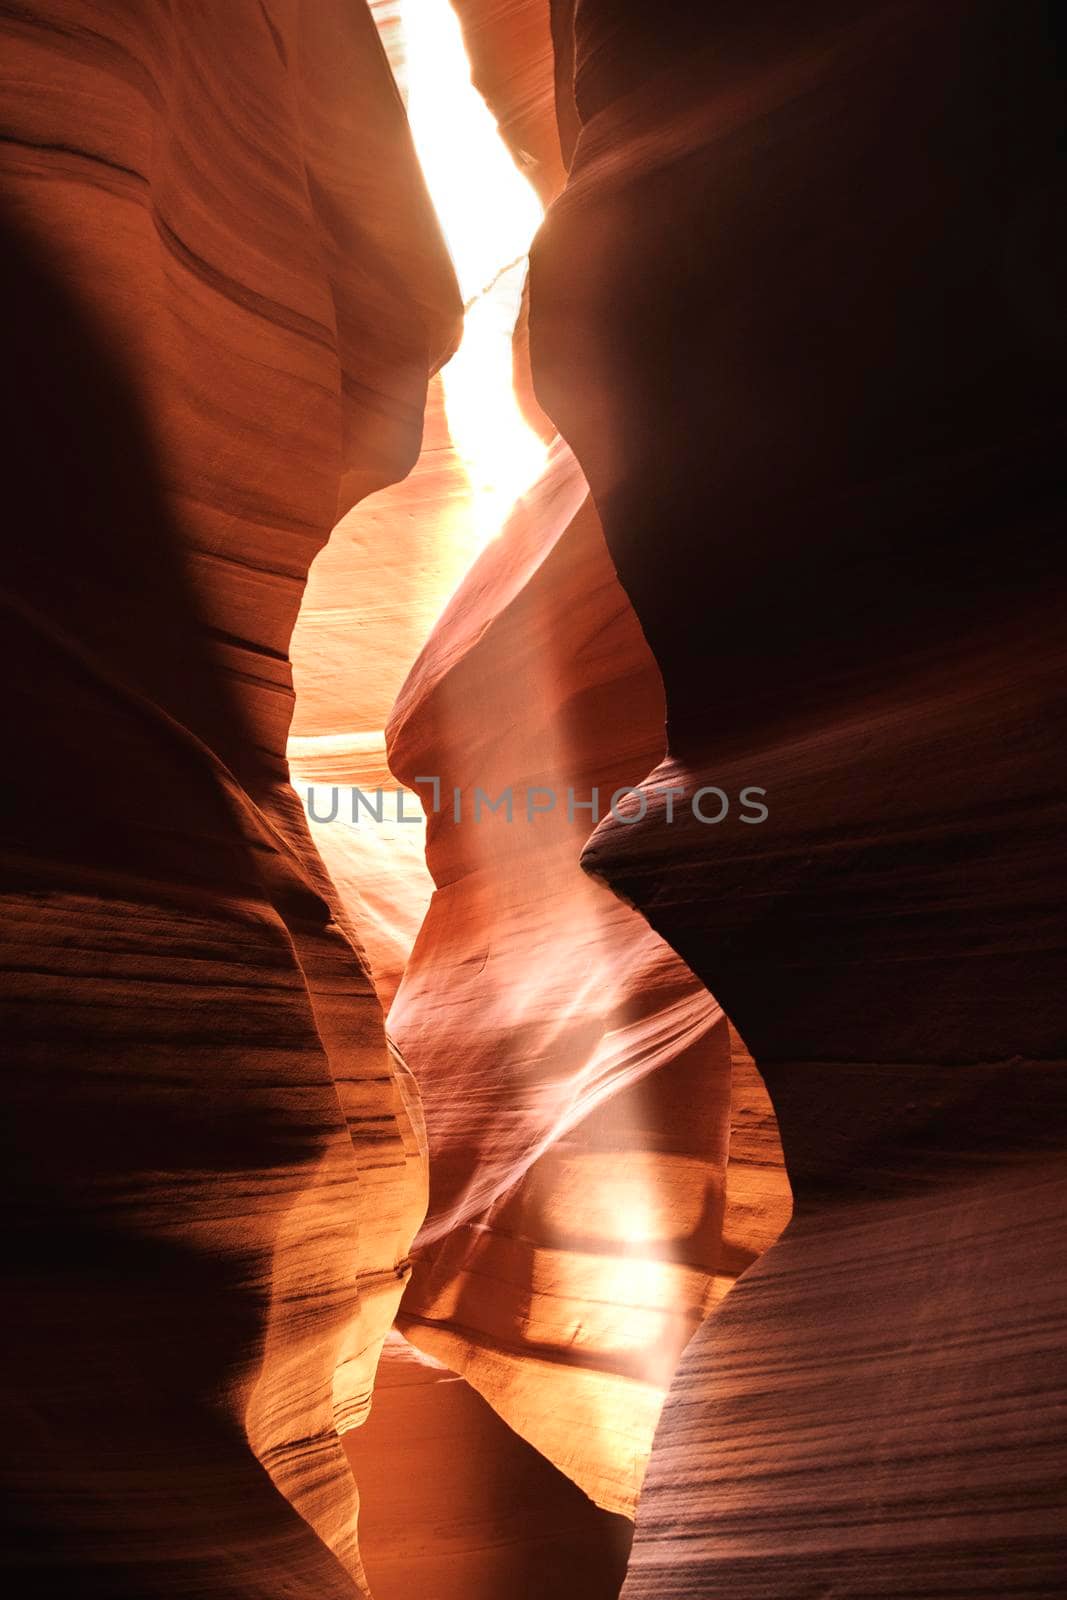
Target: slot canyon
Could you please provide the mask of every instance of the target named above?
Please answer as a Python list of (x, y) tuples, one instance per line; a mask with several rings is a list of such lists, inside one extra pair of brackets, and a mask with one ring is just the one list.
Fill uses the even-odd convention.
[(4, 808), (5, 1568), (25, 1600), (1061, 1600), (1067, 1592), (1067, 1016), (1064, 45), (1057, 6), (1016, 0), (0, 0), (8, 495), (3, 596), (8, 765)]

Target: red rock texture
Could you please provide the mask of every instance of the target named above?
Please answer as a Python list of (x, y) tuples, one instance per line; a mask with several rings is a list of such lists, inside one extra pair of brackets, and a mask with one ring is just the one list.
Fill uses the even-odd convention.
[[(395, 783), (386, 761), (384, 729), (396, 697), (441, 608), (477, 552), (470, 485), (449, 440), (440, 375), (430, 383), (422, 449), (409, 475), (357, 504), (338, 524), (312, 565), (291, 646), (296, 703), (288, 749), (292, 781), (305, 799), (310, 785), (318, 801), (310, 825), (316, 843), (362, 945), (383, 1009), (391, 1004), (434, 887), (425, 864), (425, 829), (396, 821)], [(389, 796), (382, 809), (394, 826), (363, 825), (350, 826), (353, 785), (371, 798), (380, 787)], [(317, 825), (314, 819), (331, 817), (334, 785), (338, 786), (337, 818)], [(406, 815), (420, 816), (417, 796), (406, 802)]]
[[(506, 341), (512, 311), (504, 272), (512, 254), (488, 220), (481, 241), (463, 235), (477, 229), (477, 213), (442, 218), (457, 228), (462, 260), (473, 249), (486, 274), (471, 287), (465, 331), (472, 341), (445, 380), (439, 373), (430, 381), (420, 453), (407, 477), (358, 503), (341, 521), (311, 567), (291, 648), (297, 698), (288, 751), (298, 791), (313, 783), (322, 789), (311, 822), (313, 836), (363, 945), (378, 995), (389, 1008), (433, 890), (424, 855), (424, 829), (403, 824), (352, 827), (347, 791), (335, 825), (315, 821), (332, 813), (332, 785), (356, 786), (367, 792), (395, 786), (386, 766), (384, 729), (394, 701), (446, 602), (499, 522), (487, 529), (484, 503), (451, 436), (445, 398), (457, 368), (487, 353), (477, 338), (496, 317)], [(484, 71), (502, 135), (510, 141), (517, 166), (546, 197), (558, 191), (564, 179), (552, 109), (552, 56), (548, 20), (535, 5), (460, 8), (478, 82)], [(371, 9), (405, 106), (410, 98), (413, 59), (418, 94), (434, 95), (417, 69), (420, 28), (434, 38), (448, 12), (447, 0), (402, 4), (395, 0), (374, 0)], [(437, 62), (438, 114), (446, 147), (453, 122), (476, 98), (469, 84), (456, 83), (449, 62)], [(514, 380), (527, 421), (548, 439), (556, 433), (533, 400), (523, 317), (515, 343)], [(471, 186), (477, 192), (486, 152), (465, 150), (462, 157), (473, 162)], [(421, 817), (417, 796), (411, 796), (404, 809)], [(509, 381), (503, 368), (491, 375), (503, 389)], [(502, 398), (495, 391), (484, 396), (487, 410)], [(499, 147), (488, 118), (483, 132)]]
[[(440, 776), (442, 809), (429, 817), (427, 859), (437, 887), (389, 1018), (390, 1031), (420, 1085), (430, 1144), (431, 1199), (400, 1324), (412, 1340), (468, 1377), (512, 1425), (606, 1509), (632, 1512), (662, 1394), (678, 1353), (710, 1303), (718, 1260), (729, 1127), (729, 1045), (725, 1022), (713, 1001), (642, 920), (583, 874), (578, 861), (591, 814), (567, 808), (567, 788), (583, 803), (597, 786), (605, 810), (614, 791), (635, 780), (663, 743), (659, 679), (613, 572), (573, 458), (558, 444), (545, 479), (527, 495), (498, 541), (487, 548), (444, 613), (402, 692), (388, 732), (392, 770), (411, 787), (426, 773)], [(510, 788), (514, 810), (475, 813), (477, 788), (494, 800)], [(559, 797), (550, 813), (527, 815), (527, 797), (548, 788)]]
[(377, 1378), (373, 1411), (366, 1425), (344, 1435), (344, 1444), (360, 1487), (360, 1548), (375, 1600), (405, 1600), (422, 1591), (442, 1600), (551, 1593), (614, 1600), (623, 1579), (632, 1530), (631, 1521), (599, 1512), (576, 1486), (512, 1431), (466, 1381), (421, 1353), (394, 1332), (385, 1345)]
[[(586, 867), (637, 907), (708, 985), (744, 1034), (772, 1094), (796, 1202), (794, 1221), (687, 1347), (663, 1414), (641, 1503), (625, 1596), (1042, 1596), (1062, 1592), (1064, 1162), (1063, 757), (1062, 541), (1057, 530), (1064, 323), (1053, 219), (1063, 214), (1055, 163), (1062, 110), (1044, 7), (946, 4), (675, 7), (669, 30), (646, 5), (580, 0), (575, 13), (576, 97), (582, 125), (568, 185), (534, 247), (530, 337), (538, 394), (586, 469), (616, 567), (664, 677), (669, 754), (647, 781), (649, 816), (637, 826), (602, 823), (585, 851)], [(655, 784), (766, 788), (767, 822), (668, 825)]]
[(472, 81), (496, 115), (500, 132), (545, 203), (555, 197), (563, 185), (565, 176), (556, 93), (555, 25), (551, 6), (535, 0), (459, 0), (454, 8), (460, 19), (472, 71)]
[(6, 119), (3, 151), (8, 370), (15, 376), (9, 511), (5, 559), (5, 693), (16, 772), (5, 805), (4, 854), (9, 1063), (7, 1241), (13, 1260), (4, 1379), (18, 1590), (33, 1594), (341, 1597), (364, 1591), (355, 1538), (355, 1487), (335, 1430), (365, 1415), (376, 1357), (407, 1273), (405, 1257), (425, 1204), (424, 1146), (409, 1081), (387, 1052), (379, 1006), (286, 779), (284, 748), (292, 702), (287, 647), (309, 562), (352, 499), (403, 474), (417, 453), (427, 375), (456, 339), (459, 301), (371, 18), (360, 6), (234, 0), (224, 8), (54, 0), (2, 10)]
[[(754, 1250), (760, 1227), (773, 1238), (789, 1211), (780, 1163), (765, 1184), (738, 1158), (726, 1184), (730, 1243), (719, 1262), (730, 1093), (728, 1029), (715, 1005), (640, 920), (582, 875), (578, 859), (592, 819), (585, 809), (566, 819), (566, 787), (601, 787), (604, 810), (618, 784), (636, 779), (663, 749), (659, 678), (609, 563), (574, 460), (558, 447), (549, 471), (460, 586), (402, 691), (391, 734), (392, 768), (407, 785), (436, 774), (444, 802), (431, 823), (429, 862), (438, 886), (390, 1019), (390, 1030), (421, 1087), (435, 1180), (402, 1322), (408, 1336), (465, 1375), (511, 1425), (604, 1507), (631, 1514), (664, 1389), (682, 1344)], [(342, 521), (313, 567), (292, 648), (299, 697), (289, 753), (297, 779), (374, 789), (383, 782), (381, 736), (391, 702), (449, 587), (473, 558), (476, 507), (434, 383), (421, 456), (409, 478), (362, 503)], [(391, 1002), (425, 908), (415, 829), (345, 824), (343, 818), (312, 828), (366, 949), (379, 994)], [(546, 14), (461, 7), (476, 72), (524, 167), (516, 132), (531, 104), (550, 114), (553, 99)], [(411, 1540), (384, 1498), (363, 1514), (361, 1546), (372, 1540), (400, 1584)], [(389, 1456), (420, 1460), (418, 1389), (402, 1409)], [(517, 788), (518, 820), (472, 816), (474, 788)], [(376, 12), (399, 83), (406, 93), (409, 61), (399, 20), (384, 6)], [(554, 785), (559, 812), (525, 824), (523, 782)], [(529, 1527), (509, 1557), (538, 1582), (540, 1537)], [(481, 1592), (491, 1575), (461, 1564), (458, 1545), (443, 1562)], [(613, 1524), (585, 1503), (591, 1549)], [(369, 1464), (382, 1427), (351, 1443)], [(349, 802), (323, 790), (322, 815)], [(515, 1472), (526, 1456), (506, 1428)], [(454, 785), (461, 787), (461, 820), (452, 819)]]

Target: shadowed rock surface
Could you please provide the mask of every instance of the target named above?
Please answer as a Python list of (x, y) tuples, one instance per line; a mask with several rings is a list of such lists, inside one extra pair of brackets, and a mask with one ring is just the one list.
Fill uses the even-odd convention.
[(471, 1600), (475, 1597), (511, 1596), (531, 1600), (547, 1592), (598, 1600), (614, 1600), (622, 1583), (632, 1531), (631, 1520), (599, 1511), (573, 1483), (511, 1429), (466, 1381), (425, 1355), (394, 1333), (385, 1344), (377, 1377), (373, 1411), (367, 1425), (344, 1435), (345, 1447), (361, 1489), (360, 1547), (375, 1600), (406, 1600), (423, 1589), (437, 1600)]
[[(584, 857), (699, 973), (742, 1031), (773, 1095), (796, 1202), (793, 1223), (688, 1346), (661, 1422), (639, 1513), (626, 1596), (1055, 1596), (1062, 1586), (1064, 1247), (1063, 648), (1062, 444), (1063, 279), (1056, 247), (1063, 211), (1055, 164), (1062, 112), (1049, 9), (1034, 5), (675, 7), (669, 31), (647, 7), (583, 0), (576, 8), (576, 96), (582, 127), (566, 192), (553, 208), (532, 257), (531, 338), (537, 393), (584, 465), (614, 561), (665, 679), (669, 753), (648, 779), (645, 822), (600, 824)], [(666, 826), (662, 785), (717, 786), (735, 801), (721, 823)], [(767, 789), (768, 821), (744, 826), (735, 797), (749, 783)]]
[(4, 585), (9, 784), (4, 834), (8, 1078), (6, 1242), (13, 1258), (4, 1375), (14, 1566), (22, 1594), (345, 1597), (364, 1590), (355, 1538), (356, 1491), (335, 1429), (366, 1414), (377, 1355), (404, 1282), (406, 1253), (425, 1206), (425, 1159), (408, 1079), (390, 1063), (378, 1005), (286, 780), (284, 746), (292, 699), (286, 650), (308, 564), (351, 499), (406, 472), (418, 446), (427, 373), (455, 341), (459, 302), (372, 22), (358, 6), (233, 3), (224, 8), (55, 3), (3, 10), (5, 204), (19, 225), (4, 242), (7, 366), (18, 396), (12, 435)]

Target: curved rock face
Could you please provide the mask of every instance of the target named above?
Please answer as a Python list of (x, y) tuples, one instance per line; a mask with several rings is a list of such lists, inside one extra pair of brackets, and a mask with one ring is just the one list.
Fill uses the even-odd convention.
[(560, 117), (556, 89), (558, 25), (551, 5), (535, 0), (458, 0), (454, 8), (460, 18), (474, 85), (495, 113), (501, 134), (521, 167), (547, 204), (560, 191), (566, 178), (563, 156), (568, 153), (566, 130)]
[(340, 912), (287, 781), (284, 747), (292, 700), (286, 651), (307, 568), (341, 509), (407, 470), (418, 447), (427, 373), (455, 342), (460, 303), (371, 18), (360, 6), (239, 1), (221, 8), (51, 2), (3, 11), (6, 204), (19, 223), (3, 249), (10, 363), (20, 389), (12, 461), (30, 520), (11, 529), (5, 554), (5, 681), (16, 764), (4, 831), (11, 1043), (8, 1241), (15, 1263), (4, 1371), (21, 1592), (341, 1597), (362, 1591), (353, 1484), (336, 1431), (361, 1420), (425, 1201), (424, 1148), (407, 1076), (390, 1064), (376, 995), (337, 921)]
[[(389, 1024), (425, 1096), (435, 1189), (402, 1322), (410, 1337), (466, 1375), (506, 1419), (604, 1506), (631, 1513), (663, 1392), (680, 1348), (710, 1304), (789, 1214), (773, 1123), (757, 1081), (741, 1098), (738, 1114), (753, 1125), (736, 1140), (726, 1186), (726, 1242), (720, 1239), (730, 1091), (728, 1030), (716, 1007), (640, 921), (581, 875), (577, 860), (590, 824), (588, 788), (600, 785), (604, 809), (619, 782), (633, 781), (662, 750), (662, 697), (657, 675), (609, 564), (572, 458), (557, 446), (548, 471), (460, 587), (401, 694), (390, 741), (393, 770), (428, 800), (433, 774), (442, 800), (431, 822), (429, 861), (438, 886)], [(419, 637), (448, 561), (469, 562), (478, 502), (433, 392), (423, 453), (411, 477), (351, 513), (315, 564), (293, 647), (299, 689), (293, 771), (318, 781), (320, 816), (315, 835), (365, 944), (379, 993), (391, 998), (425, 902), (410, 827), (345, 826), (349, 795), (331, 785), (382, 783), (378, 729), (408, 641)], [(519, 163), (549, 195), (559, 184), (558, 137), (545, 121), (554, 100), (547, 15), (533, 7), (458, 6), (479, 82)], [(438, 4), (375, 8), (397, 80), (421, 126), (420, 89), (446, 110), (454, 92), (441, 65), (436, 86), (424, 83), (414, 27), (438, 27)], [(525, 782), (553, 785), (557, 812), (524, 822)], [(397, 1532), (379, 1506), (364, 1517), (364, 1534), (385, 1550)], [(488, 811), (502, 789), (517, 790), (517, 819)], [(520, 322), (514, 380), (521, 401), (529, 395)], [(531, 1582), (540, 1565), (537, 1538), (526, 1538)], [(567, 786), (585, 803), (567, 818)], [(399, 1574), (403, 1551), (381, 1557)]]
[(441, 608), (477, 552), (472, 490), (447, 432), (441, 377), (431, 379), (422, 448), (409, 475), (356, 505), (339, 523), (312, 565), (291, 648), (296, 704), (288, 750), (292, 779), (302, 797), (313, 797), (309, 811), (312, 834), (364, 951), (383, 1009), (391, 1004), (434, 888), (425, 863), (425, 834), (417, 797), (409, 797), (398, 822), (393, 794), (381, 802), (381, 823), (357, 800), (353, 821), (353, 787), (368, 797), (369, 805), (396, 787), (386, 762), (384, 729), (394, 701)]
[(615, 1600), (623, 1579), (633, 1525), (628, 1519), (603, 1513), (564, 1475), (510, 1429), (468, 1383), (393, 1333), (386, 1342), (377, 1378), (373, 1411), (366, 1425), (343, 1436), (360, 1492), (360, 1550), (375, 1600), (406, 1600), (423, 1591), (437, 1600), (490, 1600), (511, 1595), (559, 1594)]
[[(496, 536), (512, 502), (544, 465), (544, 441), (556, 432), (533, 401), (523, 319), (518, 339), (512, 333), (525, 277), (525, 250), (542, 212), (533, 188), (548, 196), (564, 182), (552, 108), (551, 44), (547, 18), (534, 6), (464, 8), (477, 68), (491, 81), (500, 127), (473, 86), (459, 22), (447, 0), (373, 0), (372, 13), (412, 125), (415, 144), (450, 241), (465, 302), (463, 338), (446, 371), (430, 380), (421, 451), (408, 477), (363, 501), (342, 519), (312, 566), (291, 648), (297, 701), (288, 750), (294, 781), (309, 798), (312, 832), (363, 946), (383, 1006), (391, 1003), (432, 892), (418, 798), (410, 795), (399, 818), (392, 799), (372, 824), (371, 809), (351, 800), (352, 785), (369, 795), (395, 786), (386, 768), (384, 727), (403, 682), (446, 603), (488, 539)], [(510, 160), (501, 135), (510, 135), (515, 161)]]
[[(670, 32), (643, 6), (581, 0), (576, 13), (576, 98), (583, 124), (566, 193), (554, 206), (532, 256), (531, 331), (536, 388), (586, 470), (616, 567), (665, 678), (669, 752), (647, 781), (643, 823), (601, 822), (584, 857), (701, 975), (743, 1032), (772, 1091), (797, 1204), (793, 1224), (688, 1346), (658, 1430), (624, 1595), (1058, 1595), (1065, 1549), (1055, 1486), (1065, 1467), (1055, 1416), (1064, 1399), (1064, 1006), (1062, 921), (1050, 887), (1063, 881), (1062, 778), (1062, 542), (1054, 532), (1065, 325), (1048, 219), (1062, 212), (1053, 167), (1060, 110), (1042, 6), (953, 5), (682, 7)], [(699, 821), (685, 800), (668, 827), (663, 787), (721, 789), (731, 807), (720, 823)], [(746, 826), (737, 796), (747, 784), (765, 789), (766, 821)]]
[(446, 610), (400, 696), (388, 733), (392, 768), (411, 787), (425, 774), (439, 777), (440, 807), (429, 819), (427, 858), (437, 887), (390, 1016), (390, 1031), (420, 1084), (430, 1141), (431, 1202), (401, 1323), (410, 1338), (466, 1376), (520, 1432), (608, 1510), (632, 1511), (662, 1393), (679, 1351), (708, 1306), (719, 1250), (729, 1111), (729, 1043), (719, 1008), (636, 914), (582, 875), (578, 861), (594, 787), (605, 809), (616, 790), (634, 780), (663, 741), (659, 681), (609, 562), (574, 459), (557, 443), (546, 477), (523, 499), (499, 540), (486, 550)]

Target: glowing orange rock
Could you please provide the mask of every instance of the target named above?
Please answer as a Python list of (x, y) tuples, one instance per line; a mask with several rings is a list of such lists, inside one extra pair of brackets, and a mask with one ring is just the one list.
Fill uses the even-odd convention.
[[(443, 805), (429, 820), (428, 861), (438, 886), (390, 1015), (390, 1030), (421, 1087), (431, 1156), (431, 1203), (401, 1321), (409, 1338), (466, 1375), (513, 1426), (604, 1507), (631, 1513), (662, 1395), (677, 1355), (710, 1303), (718, 1259), (730, 1098), (728, 1037), (719, 1009), (638, 916), (584, 876), (578, 862), (591, 814), (568, 804), (598, 788), (605, 806), (653, 754), (663, 733), (660, 684), (613, 573), (572, 457), (557, 443), (547, 476), (525, 496), (501, 537), (483, 553), (439, 622), (400, 697), (389, 732), (390, 764), (404, 782), (439, 774)], [(526, 789), (555, 792), (553, 810), (527, 817)], [(476, 815), (478, 788), (495, 802), (510, 787), (513, 807)]]

